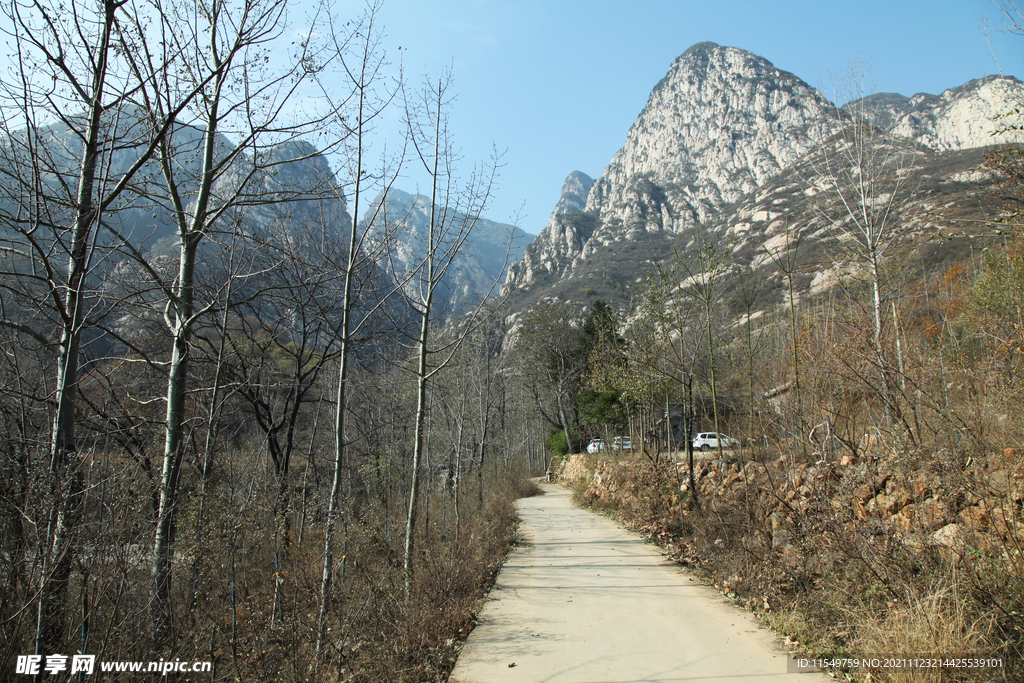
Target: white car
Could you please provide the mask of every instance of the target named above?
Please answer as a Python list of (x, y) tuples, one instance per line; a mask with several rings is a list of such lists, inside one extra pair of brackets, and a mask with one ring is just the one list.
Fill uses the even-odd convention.
[(604, 442), (602, 439), (592, 439), (586, 448), (587, 452), (592, 454), (594, 453), (603, 452), (606, 450)]
[(700, 433), (695, 436), (692, 443), (694, 450), (707, 451), (711, 449), (717, 449), (719, 446), (719, 441), (721, 441), (721, 447), (729, 449), (739, 447), (740, 443), (738, 440), (723, 434), (712, 432)]

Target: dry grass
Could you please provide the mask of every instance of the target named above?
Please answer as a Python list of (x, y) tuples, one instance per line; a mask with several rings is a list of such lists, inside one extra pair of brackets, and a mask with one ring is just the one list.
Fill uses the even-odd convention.
[[(962, 595), (960, 585), (952, 579), (923, 594), (909, 593), (904, 603), (893, 603), (889, 610), (853, 609), (848, 613), (856, 635), (853, 647), (864, 656), (935, 657), (982, 656), (992, 652), (991, 636), (995, 622), (991, 614), (980, 614), (970, 607), (966, 596)], [(894, 683), (936, 683), (950, 679), (951, 672), (925, 669), (871, 671), (873, 680), (890, 681)]]
[[(515, 498), (539, 491), (515, 471), (489, 467), (480, 482), (475, 475), (463, 486), (457, 516), (453, 490), (431, 485), (422, 509), (413, 595), (406, 600), (402, 561), (404, 498), (400, 487), (383, 496), (363, 491), (347, 501), (353, 505), (337, 531), (334, 595), (326, 652), (314, 652), (323, 560), (325, 490), (313, 488), (306, 496), (298, 489), (289, 501), (290, 530), (283, 531), (273, 510), (276, 483), (257, 467), (219, 471), (208, 487), (199, 528), (199, 486), (187, 479), (180, 504), (172, 591), (175, 637), (172, 647), (156, 650), (149, 638), (149, 557), (152, 539), (149, 503), (142, 477), (126, 463), (110, 459), (110, 465), (89, 470), (88, 517), (68, 594), (69, 618), (62, 651), (96, 654), (98, 661), (213, 660), (214, 672), (202, 680), (320, 681), (422, 683), (445, 681), (455, 662), (459, 642), (470, 633), (480, 601), (515, 539)], [(19, 578), (11, 580), (0, 601), (5, 614), (0, 659), (13, 665), (13, 656), (31, 652), (31, 610), (36, 566), (21, 564)], [(230, 455), (233, 464), (247, 463), (247, 454)]]

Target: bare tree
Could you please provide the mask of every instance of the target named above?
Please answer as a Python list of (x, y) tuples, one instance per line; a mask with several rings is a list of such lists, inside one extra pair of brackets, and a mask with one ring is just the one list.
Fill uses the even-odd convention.
[(433, 329), (437, 322), (438, 295), (449, 272), (454, 270), (457, 258), (469, 241), (474, 227), (491, 194), (497, 166), (497, 158), (488, 166), (476, 169), (461, 186), (454, 167), (457, 160), (449, 126), (448, 111), (451, 104), (451, 74), (445, 70), (436, 80), (427, 80), (416, 98), (408, 98), (407, 116), (410, 142), (418, 161), (430, 184), (428, 219), (422, 246), (422, 258), (402, 293), (416, 315), (418, 332), (413, 342), (417, 401), (406, 535), (403, 562), (407, 598), (412, 595), (415, 567), (415, 540), (420, 494), (420, 469), (426, 449), (426, 422), (428, 411), (428, 385), (435, 374), (448, 363), (485, 311), (479, 306), (462, 325), (462, 331), (438, 340)]
[[(713, 419), (716, 434), (720, 434), (720, 423), (718, 393), (716, 347), (714, 336), (715, 313), (720, 301), (724, 276), (727, 270), (728, 253), (714, 244), (709, 237), (702, 235), (699, 229), (694, 230), (696, 267), (691, 267), (688, 261), (680, 261), (689, 274), (686, 286), (688, 294), (696, 300), (703, 311), (705, 336), (707, 345), (706, 351), (708, 362), (709, 385), (711, 393)], [(716, 438), (719, 455), (722, 449), (722, 438)]]
[(793, 379), (800, 439), (802, 457), (807, 458), (805, 419), (801, 389), (800, 357), (799, 342), (800, 338), (798, 322), (797, 300), (794, 285), (794, 277), (798, 264), (798, 254), (802, 240), (802, 236), (798, 229), (791, 227), (788, 218), (785, 224), (784, 243), (774, 250), (765, 246), (765, 250), (771, 260), (786, 278), (788, 289), (791, 348), (794, 379)]
[(455, 523), (454, 538), (461, 538), (464, 495), (468, 482), (465, 476), (476, 467), (477, 504), (483, 506), (484, 492), (483, 476), (487, 453), (498, 435), (503, 394), (501, 347), (504, 329), (502, 322), (494, 317), (489, 317), (486, 322), (471, 332), (444, 373), (438, 376), (436, 382), (436, 404), (440, 414), (434, 426), (435, 439), (443, 443), (447, 461), (439, 465), (447, 483), (447, 488), (451, 493)]
[[(647, 290), (641, 304), (642, 316), (659, 328), (662, 338), (666, 340), (663, 350), (665, 357), (664, 371), (678, 384), (682, 407), (682, 416), (688, 472), (687, 490), (694, 505), (699, 507), (700, 503), (694, 469), (693, 439), (695, 427), (695, 405), (693, 395), (693, 384), (697, 369), (699, 353), (703, 346), (704, 330), (699, 323), (696, 298), (690, 296), (679, 285), (689, 277), (689, 273), (677, 252), (675, 258), (657, 266), (656, 270), (648, 280)], [(667, 419), (671, 430), (671, 413)]]
[[(300, 447), (300, 430), (308, 403), (318, 399), (319, 380), (338, 359), (344, 299), (339, 295), (340, 265), (344, 260), (344, 232), (350, 222), (341, 194), (312, 201), (264, 207), (273, 218), (249, 238), (245, 251), (251, 254), (254, 277), (223, 280), (226, 287), (233, 287), (235, 303), (231, 308), (231, 324), (220, 331), (232, 351), (220, 365), (261, 434), (276, 477), (274, 555), (276, 586), (274, 621), (285, 616), (279, 592), (284, 579), (279, 567), (287, 559), (291, 544), (291, 486), (289, 479), (293, 457)], [(233, 303), (229, 298), (224, 304), (225, 310)]]
[[(835, 111), (839, 121), (838, 132), (824, 143), (821, 155), (812, 160), (814, 186), (824, 190), (813, 207), (816, 213), (834, 232), (846, 250), (846, 258), (864, 265), (871, 294), (873, 360), (877, 367), (882, 398), (887, 417), (903, 422), (897, 397), (896, 376), (885, 340), (888, 300), (891, 288), (885, 276), (884, 258), (902, 232), (904, 221), (900, 208), (909, 197), (917, 153), (911, 143), (886, 134), (875, 125), (874, 101), (869, 76), (863, 64), (853, 64), (842, 78), (835, 78), (834, 89), (846, 103)], [(908, 437), (914, 439), (912, 431), (904, 422)]]
[[(352, 31), (352, 46), (334, 43), (352, 96), (340, 110), (349, 114), (347, 143), (344, 147), (345, 170), (352, 197), (352, 212), (345, 243), (336, 263), (340, 276), (339, 306), (340, 320), (335, 332), (338, 348), (338, 368), (334, 422), (334, 467), (328, 503), (324, 542), (324, 561), (321, 582), (321, 594), (317, 625), (317, 652), (321, 651), (326, 643), (335, 571), (334, 547), (336, 527), (342, 503), (341, 493), (348, 465), (346, 453), (351, 436), (347, 430), (352, 362), (356, 343), (363, 327), (370, 321), (374, 312), (388, 305), (391, 297), (405, 282), (404, 276), (395, 279), (370, 301), (363, 301), (360, 310), (359, 278), (375, 268), (389, 242), (390, 232), (380, 215), (385, 206), (383, 202), (372, 204), (369, 214), (360, 222), (360, 215), (367, 193), (378, 192), (385, 197), (398, 176), (400, 165), (385, 155), (379, 168), (373, 169), (368, 162), (369, 143), (375, 124), (393, 101), (397, 88), (382, 87), (383, 71), (386, 64), (376, 23), (379, 3), (368, 6), (356, 30)], [(398, 159), (404, 158), (404, 148), (400, 148)], [(334, 29), (331, 34), (337, 37), (341, 33)]]
[[(297, 99), (309, 95), (338, 57), (333, 45), (319, 29), (324, 28), (325, 10), (317, 7), (292, 51), (279, 44), (288, 41), (288, 3), (283, 0), (245, 0), (236, 4), (210, 0), (159, 6), (176, 30), (165, 37), (186, 62), (182, 70), (164, 75), (152, 98), (146, 100), (146, 113), (150, 118), (162, 119), (181, 83), (200, 88), (195, 107), (188, 109), (190, 120), (162, 142), (157, 153), (163, 188), (147, 187), (150, 197), (173, 216), (178, 244), (176, 275), (169, 281), (149, 269), (167, 301), (164, 316), (171, 343), (167, 374), (165, 441), (152, 563), (152, 635), (157, 646), (167, 643), (173, 637), (170, 590), (179, 470), (184, 452), (183, 429), (193, 331), (198, 320), (215, 306), (215, 301), (196, 301), (196, 278), (201, 244), (235, 213), (256, 212), (258, 207), (273, 202), (289, 202), (338, 191), (332, 178), (319, 178), (320, 186), (289, 186), (285, 178), (273, 184), (274, 192), (267, 193), (267, 182), (282, 166), (330, 152), (344, 137), (343, 131), (316, 138), (322, 147), (296, 143), (301, 137), (329, 131), (337, 119), (338, 105), (326, 98), (313, 97), (297, 113)], [(181, 161), (194, 157), (198, 163), (186, 165)]]
[(753, 319), (755, 315), (753, 308), (757, 301), (762, 285), (760, 271), (748, 265), (740, 270), (740, 296), (745, 309), (744, 322), (744, 345), (747, 358), (748, 418), (747, 439), (751, 454), (754, 453), (756, 439), (755, 434), (754, 423), (758, 410), (758, 402), (755, 390), (758, 373), (755, 369), (755, 360), (765, 349), (768, 339), (763, 321), (755, 330)]
[(478, 341), (473, 347), (473, 362), (477, 371), (472, 392), (476, 394), (477, 442), (477, 451), (476, 464), (477, 470), (478, 504), (483, 507), (484, 491), (483, 476), (486, 452), (496, 432), (504, 422), (504, 402), (507, 389), (500, 353), (505, 330), (504, 324), (491, 318), (491, 324), (481, 326), (478, 332)]
[[(134, 108), (152, 88), (154, 72), (175, 70), (175, 57), (157, 53), (145, 69), (135, 60), (137, 46), (147, 43), (147, 34), (138, 30), (136, 19), (144, 14), (151, 25), (166, 29), (162, 15), (147, 12), (136, 3), (106, 0), (88, 8), (80, 3), (12, 2), (6, 6), (7, 34), (16, 53), (15, 78), (4, 83), (3, 126), (8, 135), (3, 152), (3, 212), (9, 229), (4, 250), (14, 268), (11, 279), (29, 284), (30, 293), (44, 293), (54, 315), (57, 332), (52, 430), (49, 442), (50, 507), (36, 641), (40, 652), (53, 650), (62, 631), (61, 605), (72, 560), (70, 540), (79, 503), (75, 429), (75, 413), (83, 332), (88, 325), (87, 311), (96, 299), (90, 292), (90, 270), (98, 260), (97, 249), (110, 239), (100, 234), (100, 227), (122, 199), (136, 174), (147, 164), (197, 89), (180, 87), (169, 98), (161, 116), (140, 122)], [(48, 330), (32, 330), (5, 316), (3, 323), (41, 339), (50, 337)], [(66, 266), (57, 262), (60, 255), (67, 258)]]

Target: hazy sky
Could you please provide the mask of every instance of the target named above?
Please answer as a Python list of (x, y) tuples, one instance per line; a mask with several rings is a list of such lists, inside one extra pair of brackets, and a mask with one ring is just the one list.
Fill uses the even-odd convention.
[[(542, 230), (557, 200), (564, 177), (576, 169), (597, 178), (617, 151), (655, 84), (665, 75), (674, 59), (696, 42), (708, 41), (749, 50), (828, 93), (830, 77), (861, 57), (872, 64), (876, 92), (939, 93), (974, 78), (999, 72), (1024, 78), (1024, 36), (983, 29), (986, 16), (993, 29), (1002, 28), (1002, 15), (990, 0), (717, 0), (385, 0), (380, 16), (390, 59), (401, 53), (407, 76), (412, 79), (453, 66), (457, 97), (451, 122), (466, 164), (486, 158), (492, 144), (505, 151), (498, 189), (486, 216), (506, 223), (521, 206), (520, 227), (533, 234)], [(415, 177), (399, 183), (408, 191), (416, 191)], [(363, 4), (355, 0), (344, 0), (354, 14)]]

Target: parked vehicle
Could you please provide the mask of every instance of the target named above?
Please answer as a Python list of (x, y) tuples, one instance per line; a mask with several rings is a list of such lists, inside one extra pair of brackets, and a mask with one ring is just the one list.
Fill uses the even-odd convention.
[(741, 443), (736, 439), (732, 438), (724, 434), (710, 432), (697, 434), (693, 440), (693, 450), (707, 451), (711, 449), (717, 449), (719, 445), (721, 441), (721, 447), (729, 449), (739, 447)]
[(623, 450), (632, 450), (633, 447), (631, 441), (631, 437), (627, 436), (620, 436), (614, 438), (612, 450), (616, 451)]
[(592, 439), (589, 443), (586, 448), (587, 452), (593, 454), (593, 453), (604, 452), (606, 449), (603, 439)]

